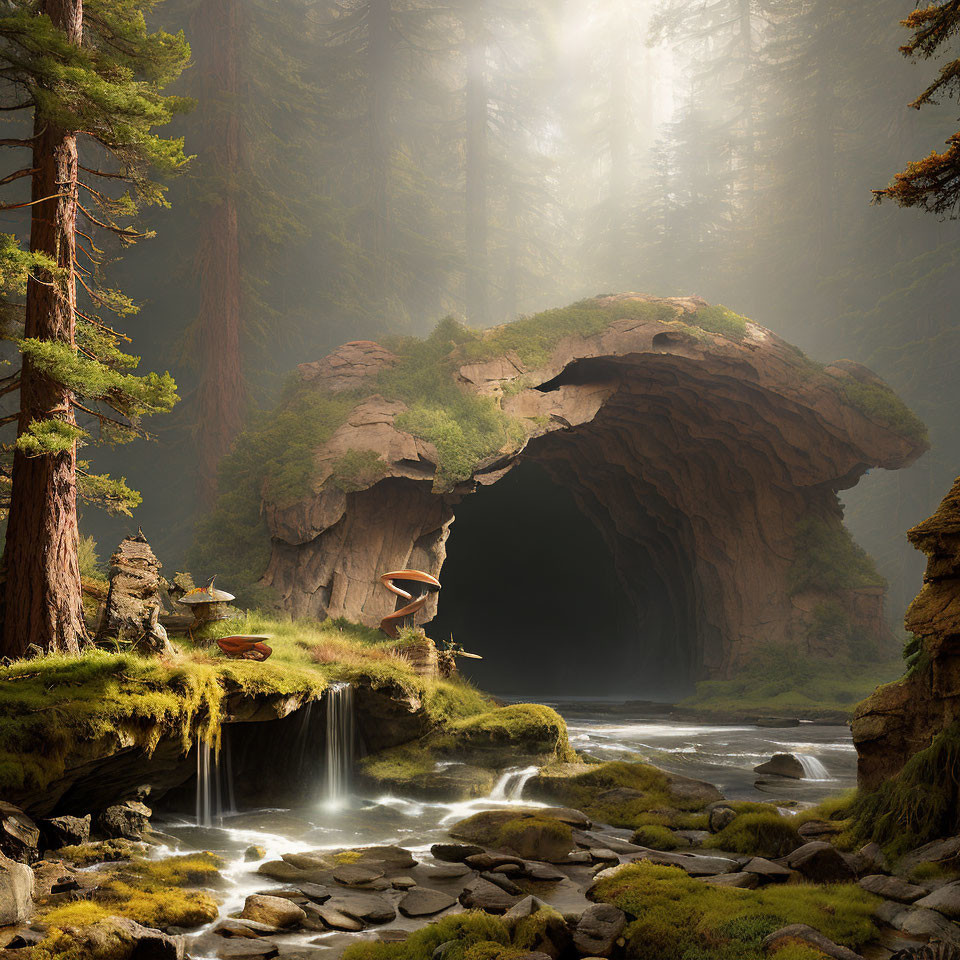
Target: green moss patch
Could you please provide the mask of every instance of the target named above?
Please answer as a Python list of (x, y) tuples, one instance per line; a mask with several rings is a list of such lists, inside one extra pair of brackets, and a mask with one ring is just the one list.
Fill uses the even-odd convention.
[(938, 838), (954, 835), (960, 814), (960, 802), (957, 785), (960, 781), (960, 724), (954, 724), (936, 736), (929, 747), (913, 755), (897, 776), (887, 780), (875, 791), (859, 793), (853, 802), (854, 834), (858, 839), (878, 842), (892, 855), (901, 854)]
[(821, 518), (808, 518), (799, 523), (794, 532), (795, 559), (790, 574), (790, 587), (792, 595), (810, 590), (832, 593), (837, 590), (886, 585), (873, 560), (855, 541), (847, 528), (840, 521)]
[(206, 639), (235, 634), (268, 634), (275, 654), (265, 663), (225, 659), (214, 646), (195, 645), (182, 638), (174, 638), (182, 653), (171, 659), (144, 658), (132, 653), (111, 653), (91, 648), (78, 657), (49, 656), (0, 668), (0, 793), (14, 800), (39, 791), (62, 775), (68, 764), (108, 754), (120, 745), (135, 744), (150, 753), (163, 737), (179, 737), (185, 753), (198, 737), (217, 742), (226, 694), (303, 696), (304, 700), (319, 698), (331, 681), (348, 681), (397, 690), (422, 701), (426, 721), (440, 726), (490, 708), (488, 702), (471, 686), (452, 681), (434, 681), (420, 677), (378, 632), (343, 622), (299, 622), (278, 620), (253, 613), (212, 626)]
[(681, 842), (670, 828), (664, 825), (656, 824), (646, 824), (636, 828), (632, 838), (632, 843), (659, 851), (671, 851), (687, 845)]
[(741, 340), (746, 336), (748, 319), (721, 305), (712, 305), (699, 308), (688, 320), (705, 331), (737, 340)]
[(865, 417), (886, 427), (901, 435), (920, 442), (927, 443), (929, 437), (926, 425), (900, 398), (893, 390), (883, 384), (871, 382), (863, 382), (850, 377), (834, 377), (836, 388), (847, 402), (861, 412)]
[[(490, 709), (490, 702), (478, 694), (470, 698), (471, 687), (466, 691), (466, 701), (472, 709), (469, 716), (453, 708), (457, 700), (449, 701), (447, 685), (441, 683), (436, 685), (430, 704), (437, 727), (422, 739), (371, 755), (360, 761), (359, 769), (363, 777), (382, 788), (408, 792), (420, 796), (459, 790), (463, 796), (485, 796), (492, 785), (492, 771), (503, 768), (505, 756), (540, 763), (571, 759), (574, 755), (569, 743), (565, 722), (553, 709), (541, 705), (525, 704)], [(441, 763), (456, 761), (456, 784), (451, 783), (449, 772), (439, 773)]]
[(681, 826), (682, 812), (698, 811), (709, 801), (717, 798), (716, 794), (702, 800), (685, 792), (672, 792), (670, 776), (652, 765), (638, 762), (615, 761), (582, 767), (547, 769), (531, 783), (537, 796), (581, 810), (594, 820), (621, 827), (638, 828), (649, 823), (651, 814), (665, 826)]
[(161, 860), (139, 858), (103, 874), (103, 880), (87, 899), (54, 907), (42, 914), (42, 920), (51, 928), (46, 941), (54, 945), (64, 928), (88, 926), (114, 916), (126, 917), (146, 926), (163, 929), (171, 927), (194, 928), (217, 918), (218, 910), (215, 898), (206, 890), (186, 889), (214, 885), (219, 878), (220, 860), (207, 853)]
[(860, 662), (841, 656), (829, 661), (815, 661), (791, 647), (770, 646), (763, 649), (738, 677), (723, 681), (703, 681), (696, 684), (696, 694), (679, 702), (678, 707), (701, 715), (722, 718), (781, 716), (811, 719), (832, 718), (842, 722), (852, 717), (855, 707), (881, 684), (890, 681), (903, 673), (900, 659)]
[(533, 368), (548, 362), (555, 347), (564, 339), (571, 336), (588, 337), (602, 333), (616, 320), (626, 320), (670, 322), (677, 320), (678, 310), (668, 304), (635, 300), (625, 300), (610, 302), (598, 298), (581, 301), (567, 307), (548, 310), (487, 331), (482, 335), (461, 345), (460, 353), (466, 362), (475, 362), (493, 359), (511, 351), (517, 354), (526, 367)]
[(713, 838), (712, 842), (718, 849), (768, 858), (778, 858), (786, 855), (799, 847), (803, 842), (797, 831), (797, 827), (795, 822), (774, 812), (753, 812), (739, 814), (733, 821)]
[(632, 919), (625, 932), (628, 942), (625, 955), (641, 960), (681, 960), (692, 957), (709, 957), (718, 960), (759, 960), (764, 956), (760, 945), (764, 937), (778, 928), (795, 923), (807, 923), (841, 945), (857, 950), (879, 934), (871, 916), (880, 901), (853, 884), (825, 886), (806, 885), (770, 886), (753, 891), (716, 887), (689, 877), (681, 869), (641, 863), (625, 868), (593, 885), (591, 899), (613, 903)]
[(441, 944), (446, 945), (443, 952), (444, 960), (512, 960), (511, 953), (516, 954), (510, 946), (510, 936), (502, 920), (479, 911), (471, 911), (447, 917), (413, 932), (406, 941), (399, 943), (361, 942), (350, 945), (343, 953), (343, 960), (432, 960), (434, 953)]

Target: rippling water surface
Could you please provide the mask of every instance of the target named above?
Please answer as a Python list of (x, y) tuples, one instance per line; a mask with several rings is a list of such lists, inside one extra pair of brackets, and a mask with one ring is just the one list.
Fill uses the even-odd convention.
[[(615, 714), (580, 703), (555, 704), (565, 716), (574, 748), (599, 759), (646, 759), (668, 770), (714, 783), (731, 799), (769, 799), (811, 802), (853, 787), (855, 780), (856, 757), (848, 728), (808, 724), (786, 729), (765, 729), (749, 726), (715, 726), (630, 716), (619, 708)], [(169, 822), (161, 828), (181, 841), (183, 848), (213, 850), (227, 860), (221, 917), (238, 910), (249, 893), (281, 885), (255, 873), (258, 863), (245, 863), (244, 852), (250, 844), (264, 847), (268, 861), (287, 853), (377, 844), (398, 844), (424, 857), (432, 844), (446, 839), (449, 825), (479, 810), (530, 804), (519, 796), (533, 768), (516, 768), (503, 776), (488, 798), (452, 803), (423, 802), (397, 796), (351, 797), (340, 803), (319, 802), (302, 810), (264, 809), (226, 814), (216, 826), (200, 826), (185, 820)], [(778, 752), (793, 753), (808, 760), (807, 765), (820, 779), (795, 781), (777, 777), (760, 778), (752, 769)]]

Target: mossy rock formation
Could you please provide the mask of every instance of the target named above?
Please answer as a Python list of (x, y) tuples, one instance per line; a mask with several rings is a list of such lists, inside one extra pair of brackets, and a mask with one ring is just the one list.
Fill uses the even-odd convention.
[(882, 686), (858, 707), (851, 727), (858, 752), (858, 776), (861, 792), (859, 815), (864, 834), (885, 842), (899, 841), (902, 848), (956, 833), (960, 823), (960, 790), (957, 777), (960, 770), (960, 482), (959, 478), (934, 515), (908, 532), (908, 539), (929, 558), (922, 588), (906, 613), (905, 626), (914, 635), (906, 650), (909, 668), (902, 680)]
[[(267, 425), (249, 433), (226, 468), (233, 499), (220, 510), (239, 509), (236, 491), (256, 481), (253, 507), (265, 520), (260, 542), (271, 550), (262, 581), (293, 616), (348, 617), (372, 626), (394, 609), (394, 599), (376, 579), (385, 570), (415, 567), (439, 576), (458, 502), (500, 479), (524, 458), (541, 464), (552, 478), (568, 487), (608, 540), (621, 580), (642, 613), (636, 573), (651, 556), (688, 648), (679, 652), (692, 679), (732, 677), (763, 646), (787, 645), (819, 657), (843, 654), (852, 636), (877, 642), (883, 635), (883, 582), (844, 529), (837, 492), (852, 487), (869, 468), (897, 469), (909, 465), (927, 448), (923, 426), (880, 379), (858, 364), (843, 361), (824, 368), (761, 326), (697, 298), (664, 299), (628, 294), (598, 298), (480, 333), (446, 320), (428, 340), (347, 344), (320, 362), (301, 366), (299, 379)], [(437, 597), (419, 615), (425, 622), (436, 614)]]

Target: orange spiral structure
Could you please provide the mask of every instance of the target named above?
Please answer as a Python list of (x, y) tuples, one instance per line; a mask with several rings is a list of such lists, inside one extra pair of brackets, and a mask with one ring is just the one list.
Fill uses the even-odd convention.
[(223, 653), (232, 658), (248, 659), (262, 662), (269, 658), (273, 652), (271, 647), (262, 641), (267, 637), (255, 636), (231, 636), (218, 639), (217, 644)]
[[(426, 603), (431, 592), (439, 591), (441, 587), (439, 580), (427, 573), (416, 570), (401, 570), (383, 574), (380, 578), (381, 583), (394, 594), (410, 602), (382, 619), (380, 629), (390, 638), (395, 639), (399, 638), (399, 626), (406, 617), (416, 614)], [(416, 598), (410, 593), (395, 584), (395, 580), (423, 583), (427, 588)]]

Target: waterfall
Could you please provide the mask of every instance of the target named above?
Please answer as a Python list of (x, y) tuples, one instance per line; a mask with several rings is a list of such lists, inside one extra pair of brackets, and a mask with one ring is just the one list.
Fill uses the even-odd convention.
[(210, 827), (221, 824), (224, 814), (236, 812), (230, 742), (229, 727), (222, 728), (220, 749), (216, 749), (204, 739), (198, 738), (196, 745), (197, 768), (195, 809), (197, 826)]
[(801, 763), (803, 770), (804, 779), (812, 780), (827, 781), (832, 779), (828, 771), (822, 762), (815, 757), (804, 754), (796, 754), (797, 758)]
[(501, 775), (489, 797), (492, 800), (509, 800), (513, 801), (521, 799), (524, 787), (529, 780), (538, 773), (538, 767), (531, 766), (524, 768), (512, 768), (507, 770)]
[(197, 764), (196, 807), (196, 824), (201, 827), (211, 827), (222, 818), (219, 770), (219, 754), (207, 740), (198, 739), (196, 748)]
[(338, 683), (330, 686), (326, 692), (326, 801), (332, 805), (340, 805), (348, 795), (354, 759), (354, 716), (353, 689), (349, 683)]

